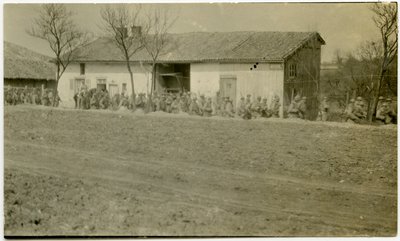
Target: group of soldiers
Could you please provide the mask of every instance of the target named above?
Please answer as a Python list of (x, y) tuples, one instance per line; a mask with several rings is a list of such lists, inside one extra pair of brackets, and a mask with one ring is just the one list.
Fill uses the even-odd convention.
[(253, 100), (252, 99), (250, 94), (245, 97), (241, 97), (236, 106), (234, 101), (231, 97), (221, 96), (218, 91), (214, 97), (207, 97), (203, 94), (200, 94), (198, 98), (195, 93), (186, 92), (181, 93), (160, 93), (162, 94), (155, 93), (152, 97), (150, 111), (161, 111), (169, 113), (187, 113), (190, 115), (195, 115), (208, 117), (212, 116), (235, 117), (240, 117), (244, 119), (253, 119), (263, 117), (279, 117), (279, 110), (280, 104), (278, 95), (274, 97), (268, 106), (267, 98), (262, 98), (259, 96)]
[[(385, 98), (381, 96), (378, 100), (375, 119), (378, 122), (385, 124), (392, 124), (390, 123), (397, 124), (397, 106), (394, 101), (390, 98)], [(362, 97), (358, 97), (355, 99), (351, 99), (345, 111), (346, 119), (347, 122), (358, 123), (362, 123), (366, 121), (367, 115), (367, 108), (364, 100)]]
[(57, 93), (54, 94), (52, 89), (42, 88), (44, 89), (38, 88), (29, 88), (26, 86), (23, 88), (17, 88), (8, 86), (5, 90), (4, 95), (4, 101), (5, 105), (29, 104), (58, 107), (61, 100)]
[(175, 114), (182, 113), (187, 113), (191, 115), (205, 116), (206, 117), (215, 116), (233, 117), (238, 116), (245, 119), (251, 119), (263, 117), (279, 117), (280, 100), (278, 96), (274, 96), (268, 106), (267, 98), (256, 97), (253, 101), (250, 94), (246, 98), (242, 97), (235, 108), (233, 101), (230, 97), (222, 97), (218, 91), (215, 97), (207, 97), (202, 94), (198, 95), (190, 92), (170, 93), (165, 92), (159, 93), (155, 92), (149, 96), (142, 92), (135, 96), (124, 93), (117, 93), (110, 97), (109, 93), (105, 90), (97, 89), (92, 89), (88, 90), (86, 86), (82, 85), (78, 92), (74, 96), (75, 104), (75, 108), (84, 109), (110, 109), (112, 110), (127, 109), (131, 110), (142, 109), (148, 112), (158, 112), (158, 111)]

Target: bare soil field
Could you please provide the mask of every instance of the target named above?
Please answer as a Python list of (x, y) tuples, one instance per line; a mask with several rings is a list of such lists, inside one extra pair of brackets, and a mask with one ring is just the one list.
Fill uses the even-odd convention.
[(139, 114), (111, 112), (68, 110), (23, 106), (6, 107), (4, 114), (4, 193), (5, 235), (52, 236), (56, 235), (161, 236), (392, 236), (397, 234), (397, 126), (376, 127), (283, 120), (245, 120), (175, 116), (163, 114)]

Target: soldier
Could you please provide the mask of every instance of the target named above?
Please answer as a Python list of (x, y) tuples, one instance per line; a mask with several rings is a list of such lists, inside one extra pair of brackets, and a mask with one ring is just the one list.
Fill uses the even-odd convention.
[(173, 101), (172, 96), (172, 94), (169, 94), (166, 99), (165, 101), (166, 111), (167, 113), (171, 113), (172, 111), (171, 106)]
[(362, 97), (357, 97), (353, 109), (352, 113), (357, 119), (353, 120), (357, 123), (361, 123), (366, 117), (366, 114), (364, 106), (364, 102)]
[(301, 101), (299, 103), (299, 108), (298, 106), (299, 114), (300, 118), (302, 119), (306, 119), (307, 109), (306, 101), (307, 99), (306, 97), (302, 97)]
[(239, 117), (243, 117), (244, 113), (245, 115), (246, 109), (246, 105), (245, 98), (242, 96), (239, 101), (237, 105), (237, 114)]
[(54, 98), (54, 106), (57, 107), (59, 106), (59, 102), (61, 102), (61, 100), (58, 94), (58, 92), (57, 92)]
[(197, 102), (197, 98), (194, 96), (189, 107), (189, 113), (190, 115), (194, 115), (199, 114), (199, 110)]
[(48, 106), (48, 103), (49, 99), (48, 101), (47, 89), (44, 89), (44, 90), (41, 97), (41, 102), (43, 106)]
[(253, 102), (251, 105), (250, 110), (251, 108), (252, 117), (257, 118), (259, 118), (261, 115), (261, 96), (258, 96)]
[(392, 119), (390, 115), (389, 114), (390, 110), (389, 106), (387, 102), (383, 102), (385, 103), (381, 103), (380, 108), (377, 110), (376, 115), (376, 120), (384, 124), (390, 124), (392, 121)]
[(275, 95), (272, 100), (270, 106), (269, 111), (270, 109), (270, 113), (272, 117), (279, 118), (279, 111), (281, 104), (280, 105), (280, 100), (278, 95)]
[(299, 109), (299, 105), (301, 98), (299, 95), (296, 95), (294, 99), (292, 101), (288, 108), (288, 117), (291, 118), (300, 118)]
[(97, 99), (95, 94), (94, 93), (90, 99), (90, 108), (93, 109), (97, 109)]
[(204, 105), (203, 110), (203, 116), (207, 117), (211, 117), (212, 115), (212, 101), (211, 97), (208, 97)]
[(261, 113), (261, 117), (267, 118), (271, 117), (271, 113), (268, 108), (267, 99), (265, 96), (262, 100), (262, 101), (260, 105)]
[(179, 102), (178, 98), (174, 98), (171, 104), (171, 112), (174, 114), (178, 114), (179, 112), (179, 108), (180, 110), (179, 106)]
[(107, 109), (109, 106), (110, 98), (108, 93), (104, 92), (101, 95), (101, 97), (99, 103), (99, 107), (102, 109)]
[(320, 114), (320, 120), (323, 121), (327, 121), (328, 117), (329, 107), (329, 105), (327, 101), (327, 97), (325, 96), (322, 101), (320, 105), (319, 116)]
[(395, 99), (387, 98), (388, 107), (389, 111), (389, 113), (388, 113), (391, 118), (391, 122), (395, 124), (397, 123), (397, 100)]
[(202, 115), (203, 115), (203, 109), (206, 101), (205, 98), (204, 94), (201, 94), (199, 100), (198, 99), (199, 114)]
[(53, 106), (54, 104), (54, 98), (52, 90), (49, 90), (48, 95), (48, 99), (49, 101), (48, 102), (49, 106)]
[(376, 107), (377, 111), (384, 102), (385, 102), (385, 98), (383, 96), (379, 96), (377, 104), (377, 109)]
[(232, 101), (229, 97), (225, 97), (225, 107), (223, 116), (228, 117), (234, 117), (234, 108), (232, 102)]
[(180, 112), (187, 112), (187, 96), (185, 92), (182, 97), (183, 98), (180, 98), (179, 102), (179, 106)]

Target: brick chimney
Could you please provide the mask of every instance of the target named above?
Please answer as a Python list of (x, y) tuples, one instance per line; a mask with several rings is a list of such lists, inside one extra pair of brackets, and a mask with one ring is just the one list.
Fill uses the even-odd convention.
[(142, 32), (141, 31), (141, 26), (132, 26), (131, 29), (131, 36), (140, 36)]
[(128, 29), (125, 27), (118, 27), (120, 28), (116, 28), (118, 29), (118, 34), (117, 32), (118, 38), (121, 33), (123, 38), (127, 38), (128, 36)]

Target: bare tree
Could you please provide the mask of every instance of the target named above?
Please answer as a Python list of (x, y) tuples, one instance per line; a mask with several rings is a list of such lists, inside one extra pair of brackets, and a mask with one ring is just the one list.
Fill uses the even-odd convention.
[(56, 72), (56, 82), (55, 91), (57, 94), (57, 89), (59, 80), (69, 65), (77, 56), (75, 51), (89, 41), (88, 34), (80, 30), (74, 23), (72, 19), (73, 13), (67, 10), (66, 6), (62, 4), (43, 4), (38, 17), (36, 18), (31, 28), (27, 31), (29, 35), (45, 40), (49, 43), (51, 49), (56, 56), (55, 61), (57, 71)]
[(104, 24), (104, 29), (109, 36), (113, 41), (115, 45), (120, 50), (127, 67), (128, 71), (130, 75), (130, 79), (132, 88), (132, 92), (133, 100), (135, 95), (135, 91), (133, 75), (132, 69), (130, 62), (132, 56), (140, 50), (144, 48), (143, 42), (141, 41), (142, 35), (146, 35), (147, 30), (146, 27), (140, 20), (141, 7), (140, 6), (134, 9), (124, 4), (113, 7), (107, 6), (101, 10), (101, 16), (103, 20)]
[(142, 36), (142, 43), (148, 53), (151, 57), (152, 61), (152, 85), (151, 92), (152, 94), (155, 86), (156, 74), (156, 63), (159, 57), (166, 54), (165, 48), (170, 42), (170, 35), (169, 37), (168, 32), (175, 22), (178, 17), (172, 18), (166, 10), (155, 9), (150, 11), (147, 15), (147, 25), (149, 30), (148, 34)]
[(390, 64), (394, 61), (397, 56), (398, 29), (397, 22), (397, 8), (396, 3), (375, 3), (371, 9), (375, 15), (374, 14), (373, 20), (378, 28), (380, 32), (382, 43), (382, 59), (380, 64), (379, 77), (377, 80), (372, 106), (372, 110), (368, 117), (369, 121), (373, 121), (372, 120), (373, 115), (376, 111), (377, 104), (381, 89), (382, 83), (385, 77), (386, 72), (390, 69)]
[(174, 18), (170, 16), (168, 11), (164, 10), (157, 9), (153, 9), (148, 12), (146, 26), (147, 24), (148, 34), (143, 34), (141, 40), (143, 45), (147, 52), (150, 56), (152, 61), (151, 66), (152, 77), (151, 86), (151, 92), (148, 100), (146, 108), (146, 112), (150, 111), (152, 105), (152, 101), (151, 97), (155, 89), (156, 81), (156, 64), (159, 57), (166, 54), (166, 47), (171, 41), (170, 34), (169, 36), (168, 32), (175, 22), (177, 17)]

